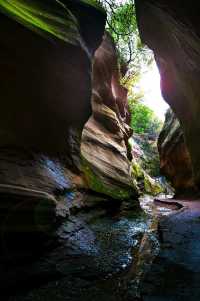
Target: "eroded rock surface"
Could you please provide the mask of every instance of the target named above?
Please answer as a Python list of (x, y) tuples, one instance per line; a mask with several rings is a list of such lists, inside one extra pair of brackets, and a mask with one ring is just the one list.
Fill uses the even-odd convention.
[(127, 101), (127, 90), (120, 85), (120, 78), (118, 66), (116, 49), (110, 36), (105, 34), (103, 42), (96, 52), (93, 67), (93, 83), (92, 106), (93, 113), (86, 125), (83, 132), (81, 149), (83, 160), (83, 166), (87, 181), (90, 188), (95, 191), (106, 194), (112, 197), (121, 199), (128, 198), (132, 195), (138, 194), (131, 178), (131, 167), (130, 162), (131, 154), (129, 153), (128, 140), (132, 132), (128, 125), (130, 117)]
[(200, 42), (199, 19), (196, 11), (198, 11), (198, 2), (183, 1), (179, 0), (174, 1), (160, 0), (146, 0), (142, 1), (136, 0), (138, 23), (142, 39), (154, 52), (161, 76), (161, 82), (162, 94), (173, 110), (180, 121), (184, 133), (185, 139), (191, 158), (195, 181), (199, 188), (200, 178), (200, 145), (197, 140), (200, 134), (200, 125), (199, 121), (200, 111), (199, 99), (200, 95), (199, 83), (200, 67), (199, 53), (200, 51)]
[[(199, 261), (200, 256), (199, 251), (199, 242), (200, 212), (199, 199), (191, 201), (184, 201), (180, 199), (173, 200), (167, 200), (167, 205), (179, 204), (178, 205), (183, 208), (178, 210), (175, 213), (161, 218), (159, 225), (159, 230), (161, 246), (160, 251), (151, 268), (145, 277), (140, 287), (141, 289), (142, 300), (147, 301), (164, 301), (168, 300), (173, 301), (177, 301), (181, 300), (186, 301), (198, 301), (200, 297), (199, 278), (200, 276)], [(159, 205), (163, 206), (166, 205), (165, 200), (161, 200)]]
[[(143, 214), (142, 211), (121, 213), (116, 203), (110, 210), (110, 201), (107, 199), (107, 206), (85, 212), (80, 212), (66, 220), (57, 231), (57, 237), (48, 245), (42, 246), (39, 253), (35, 252), (34, 245), (24, 253), (28, 257), (23, 257), (23, 247), (27, 243), (10, 244), (7, 240), (5, 245), (6, 253), (2, 259), (0, 256), (1, 280), (1, 290), (0, 295), (2, 301), (28, 301), (50, 300), (59, 301), (63, 300), (76, 301), (90, 301), (94, 300), (99, 301), (103, 300), (116, 301), (130, 300), (128, 296), (128, 283), (136, 273), (130, 270), (135, 266), (137, 259), (136, 252), (139, 250), (142, 238), (147, 232), (151, 223), (151, 219)], [(131, 287), (130, 289), (132, 294), (136, 293)]]
[[(67, 1), (65, 7), (58, 1), (35, 1), (26, 2), (21, 1), (14, 3), (1, 2), (0, 9), (1, 26), (0, 31), (1, 42), (0, 59), (1, 102), (0, 123), (0, 185), (1, 207), (5, 209), (3, 220), (1, 224), (9, 228), (7, 217), (11, 212), (14, 220), (15, 213), (26, 220), (25, 211), (29, 211), (30, 220), (35, 220), (35, 211), (34, 204), (42, 203), (45, 198), (46, 214), (50, 213), (48, 222), (53, 225), (55, 217), (55, 209), (52, 215), (52, 200), (57, 201), (63, 192), (73, 187), (73, 179), (79, 184), (80, 150), (80, 140), (82, 128), (91, 114), (91, 67), (92, 57), (101, 42), (105, 24), (105, 15), (103, 11), (87, 4), (82, 1)], [(14, 191), (23, 191), (23, 196), (18, 194), (14, 195)], [(24, 222), (24, 230), (26, 233), (26, 222)], [(90, 21), (90, 27), (84, 20)], [(12, 224), (14, 230), (16, 225)]]
[(184, 135), (179, 122), (174, 113), (169, 109), (166, 114), (166, 119), (158, 140), (158, 148), (160, 156), (160, 163), (161, 173), (167, 177), (171, 181), (172, 185), (175, 189), (177, 195), (184, 194), (188, 195), (190, 193), (191, 195), (196, 193), (197, 190), (195, 186), (192, 169), (192, 164), (189, 152), (185, 142)]

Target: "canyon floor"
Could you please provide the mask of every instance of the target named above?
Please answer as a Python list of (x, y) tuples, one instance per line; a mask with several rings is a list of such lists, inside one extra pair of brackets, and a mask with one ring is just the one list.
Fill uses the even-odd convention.
[(141, 288), (144, 301), (196, 301), (200, 300), (200, 235), (200, 204), (199, 200), (179, 200), (167, 200), (167, 204), (164, 200), (160, 202), (155, 202), (160, 206), (177, 206), (178, 210), (171, 214), (160, 219), (158, 231), (159, 231), (160, 251), (153, 264), (144, 281), (141, 285)]
[(41, 241), (41, 246), (24, 238), (21, 242), (15, 239), (14, 243), (5, 238), (1, 255), (1, 300), (14, 301), (42, 301), (51, 300), (90, 301), (94, 300), (123, 301), (135, 300), (154, 301), (171, 301), (186, 300), (196, 301), (200, 299), (200, 289), (199, 285), (200, 273), (199, 260), (200, 256), (200, 205), (198, 200), (189, 201), (173, 200), (154, 200), (149, 197), (141, 199), (141, 205), (144, 210), (135, 213), (117, 208), (110, 210), (108, 208), (94, 209), (79, 213), (72, 217), (58, 228), (54, 239), (45, 244)]

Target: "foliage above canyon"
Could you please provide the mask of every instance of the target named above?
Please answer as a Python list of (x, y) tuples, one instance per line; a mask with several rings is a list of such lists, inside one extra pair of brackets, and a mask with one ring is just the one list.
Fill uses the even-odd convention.
[(135, 133), (140, 134), (147, 134), (156, 137), (159, 133), (161, 129), (162, 125), (162, 122), (160, 121), (152, 110), (144, 104), (140, 102), (135, 102), (130, 99), (129, 102), (129, 106), (131, 113), (131, 126)]

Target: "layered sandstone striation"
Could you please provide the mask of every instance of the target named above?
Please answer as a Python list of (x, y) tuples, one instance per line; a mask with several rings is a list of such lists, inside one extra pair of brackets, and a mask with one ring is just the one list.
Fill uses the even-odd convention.
[(118, 56), (113, 41), (109, 35), (105, 34), (102, 44), (98, 49), (95, 54), (93, 66), (93, 80), (92, 103), (92, 115), (84, 128), (82, 136), (81, 152), (83, 160), (83, 168), (89, 188), (93, 190), (107, 195), (117, 199), (125, 199), (137, 194), (137, 190), (133, 182), (131, 175), (131, 158), (130, 149), (128, 146), (128, 139), (131, 137), (132, 131), (128, 125), (130, 119), (130, 115), (128, 110), (127, 95), (127, 91), (120, 83), (120, 74), (118, 66)]
[(182, 129), (178, 120), (170, 108), (166, 114), (166, 119), (158, 140), (158, 148), (160, 156), (160, 165), (161, 173), (167, 177), (170, 181), (175, 189), (177, 195), (184, 194), (189, 192), (194, 193), (196, 189), (193, 176), (191, 159), (185, 141)]

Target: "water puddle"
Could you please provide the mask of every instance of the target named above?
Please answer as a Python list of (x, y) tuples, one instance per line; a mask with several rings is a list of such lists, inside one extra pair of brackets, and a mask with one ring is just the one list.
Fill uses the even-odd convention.
[[(172, 195), (166, 195), (162, 194), (164, 195), (159, 195), (158, 198), (155, 199), (155, 197), (149, 195), (145, 195), (140, 198), (140, 204), (142, 208), (145, 212), (151, 216), (159, 216), (157, 217), (165, 216), (169, 215), (175, 211), (180, 209), (179, 204), (174, 202), (170, 202), (170, 200), (172, 197)], [(164, 201), (166, 202), (162, 202), (162, 200)]]

